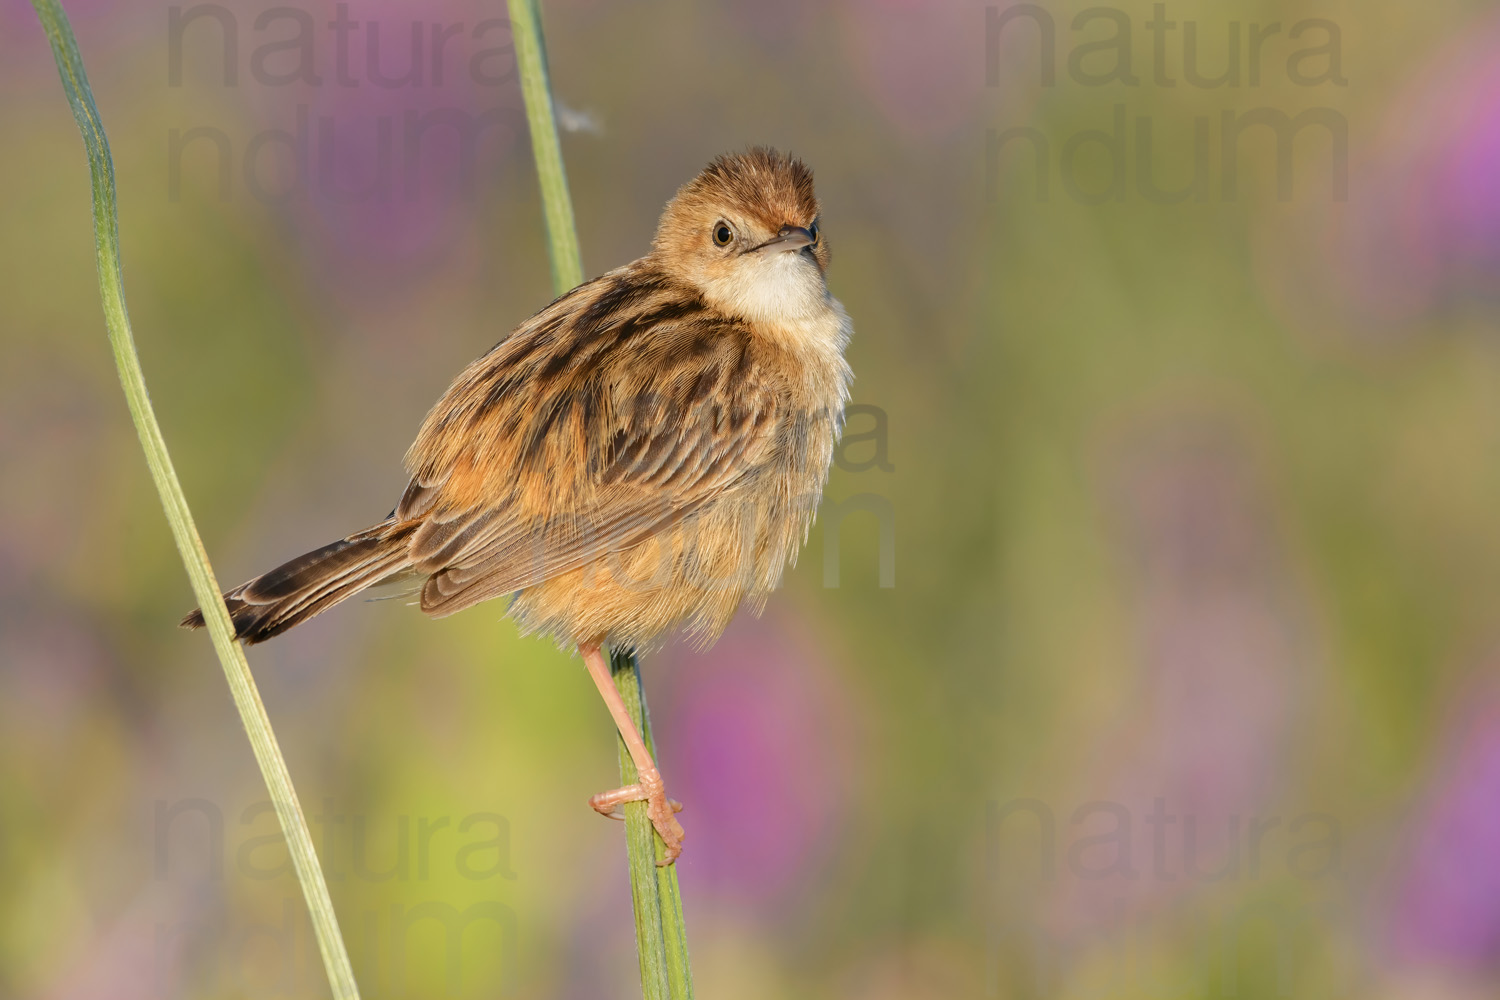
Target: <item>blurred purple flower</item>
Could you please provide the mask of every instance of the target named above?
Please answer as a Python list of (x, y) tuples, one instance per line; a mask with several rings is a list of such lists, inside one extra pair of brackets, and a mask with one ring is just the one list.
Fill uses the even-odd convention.
[[(36, 756), (52, 761), (75, 745), (80, 728), (86, 727), (117, 663), (99, 636), (96, 623), (82, 608), (53, 606), (42, 595), (8, 599), (8, 606), (0, 615), (0, 662), (6, 669), (0, 673), (0, 746), (11, 756)], [(26, 768), (27, 775), (40, 775), (39, 767)], [(60, 795), (64, 790), (48, 783), (47, 787)]]
[(1478, 971), (1495, 967), (1500, 957), (1500, 692), (1492, 688), (1464, 697), (1467, 718), (1451, 729), (1458, 734), (1434, 776), (1430, 799), (1422, 812), (1390, 915), (1389, 936), (1394, 956), (1403, 964), (1466, 968)]
[(45, 582), (52, 584), (59, 567), (74, 559), (102, 513), (92, 501), (110, 484), (106, 434), (108, 419), (103, 394), (115, 387), (96, 383), (44, 356), (24, 351), (13, 354), (16, 377), (0, 382), (0, 476), (8, 485), (5, 530), (0, 532), (0, 596), (13, 603)]
[(901, 131), (912, 139), (943, 140), (968, 124), (984, 93), (984, 66), (985, 4), (976, 3), (949, 3), (932, 0), (875, 0), (842, 6), (847, 53), (853, 69), (877, 108)]
[(1266, 213), (1277, 232), (1263, 243), (1258, 262), (1274, 303), (1291, 312), (1289, 318), (1305, 329), (1346, 328), (1368, 338), (1372, 333), (1397, 331), (1436, 312), (1470, 303), (1496, 303), (1500, 286), (1500, 64), (1492, 56), (1500, 40), (1500, 19), (1491, 15), (1454, 33), (1451, 41), (1432, 54), (1386, 110), (1379, 134), (1362, 163), (1351, 166), (1348, 202), (1289, 205), (1289, 214)]
[(1477, 267), (1489, 280), (1487, 290), (1493, 291), (1493, 282), (1500, 259), (1500, 63), (1494, 59), (1495, 46), (1500, 45), (1500, 20), (1492, 20), (1466, 48), (1454, 77), (1445, 80), (1433, 95), (1436, 117), (1427, 119), (1437, 126), (1439, 146), (1424, 185), (1438, 228), (1445, 238), (1446, 257), (1461, 273)]
[[(95, 27), (91, 22), (107, 18), (113, 21), (140, 21), (147, 12), (121, 0), (69, 0), (63, 6), (76, 35), (86, 27)], [(27, 0), (3, 0), (0, 4), (0, 24), (10, 38), (29, 38), (33, 36), (46, 49), (45, 36), (42, 32), (36, 11)], [(100, 31), (98, 41), (110, 45), (115, 33), (108, 31)], [(80, 48), (92, 47), (84, 39), (80, 38)], [(164, 20), (164, 14), (151, 20)]]
[(166, 929), (200, 927), (209, 917), (200, 901), (181, 889), (155, 882), (133, 899), (124, 910), (86, 932), (81, 930), (44, 994), (47, 1000), (87, 1000), (105, 995), (115, 1000), (147, 1000), (188, 995), (189, 988), (183, 935), (166, 933)]
[[(241, 19), (239, 88), (261, 127), (255, 136), (235, 137), (234, 154), (241, 159), (247, 194), (281, 210), (302, 235), (310, 262), (348, 291), (377, 293), (393, 279), (439, 263), (445, 249), (467, 245), (463, 237), (476, 226), (475, 212), (487, 180), (525, 131), (508, 25), (501, 12), (449, 0), (420, 10), (324, 3), (305, 12), (313, 18), (309, 62), (294, 48), (256, 59), (257, 50), (298, 35), (290, 15), (257, 30), (252, 19)], [(217, 53), (216, 27), (184, 42)]]
[[(1106, 508), (1115, 512), (1125, 592), (1133, 595), (1140, 672), (1137, 691), (1091, 751), (1096, 764), (1078, 798), (1116, 803), (1128, 812), (1130, 866), (1138, 874), (1093, 880), (1062, 878), (1052, 909), (1052, 928), (1067, 935), (1200, 890), (1205, 882), (1279, 875), (1284, 853), (1271, 838), (1255, 872), (1245, 828), (1269, 800), (1292, 710), (1294, 678), (1305, 674), (1310, 652), (1299, 624), (1304, 616), (1292, 596), (1251, 458), (1238, 435), (1209, 421), (1185, 420), (1113, 443)], [(1073, 839), (1104, 833), (1119, 821), (1073, 827), (1071, 809), (1057, 818)], [(1106, 869), (1112, 850), (1106, 847), (1082, 863), (1088, 868)]]
[(768, 49), (785, 51), (793, 40), (806, 35), (817, 11), (813, 6), (797, 0), (758, 0), (752, 4), (743, 3), (729, 5), (723, 12), (741, 33), (748, 35)]
[(669, 789), (690, 807), (683, 817), (691, 838), (683, 863), (691, 883), (750, 902), (769, 901), (805, 875), (814, 861), (831, 851), (854, 775), (847, 695), (828, 655), (797, 629), (773, 620), (738, 622), (710, 652), (700, 655), (671, 654), (671, 682), (655, 711)]

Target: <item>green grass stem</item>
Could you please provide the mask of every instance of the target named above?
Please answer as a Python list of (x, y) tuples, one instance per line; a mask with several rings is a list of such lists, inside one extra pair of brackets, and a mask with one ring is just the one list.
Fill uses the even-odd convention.
[[(688, 1000), (693, 994), (676, 865), (657, 866), (666, 849), (650, 824), (644, 801), (624, 806), (628, 859), (644, 1000)], [(543, 202), (556, 295), (561, 295), (582, 282), (583, 270), (555, 118), (539, 12), (535, 0), (508, 0), (513, 38)], [(636, 658), (631, 654), (611, 653), (611, 666), (615, 683), (653, 755), (655, 751)], [(622, 739), (618, 750), (623, 784), (637, 780), (634, 765)]]
[(31, 0), (54, 52), (63, 87), (86, 146), (92, 182), (93, 221), (100, 289), (108, 336), (128, 406), (164, 511), (240, 715), (288, 844), (289, 852), (308, 907), (322, 958), (335, 999), (358, 998), (357, 986), (310, 835), (286, 765), (234, 629), (175, 471), (149, 398), (126, 309), (120, 263), (115, 184), (109, 146), (68, 19), (56, 0)]

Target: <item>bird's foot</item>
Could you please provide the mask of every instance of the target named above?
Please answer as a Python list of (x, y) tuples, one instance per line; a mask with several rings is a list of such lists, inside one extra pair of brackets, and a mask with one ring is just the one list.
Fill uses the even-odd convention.
[(662, 778), (658, 770), (653, 767), (639, 772), (636, 783), (595, 795), (590, 800), (590, 806), (603, 815), (613, 818), (624, 819), (619, 807), (628, 802), (643, 801), (647, 802), (647, 814), (655, 830), (665, 844), (665, 858), (658, 865), (672, 864), (681, 853), (685, 831), (674, 815), (684, 808), (681, 803), (666, 797)]

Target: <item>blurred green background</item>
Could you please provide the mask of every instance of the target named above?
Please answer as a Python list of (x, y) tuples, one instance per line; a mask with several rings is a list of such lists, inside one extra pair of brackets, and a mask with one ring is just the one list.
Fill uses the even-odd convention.
[[(699, 996), (718, 998), (1491, 997), (1500, 985), (1500, 340), (1500, 17), (1485, 3), (1126, 3), (1102, 7), (904, 1), (700, 4), (558, 1), (542, 5), (586, 267), (592, 275), (644, 253), (662, 203), (714, 154), (758, 142), (793, 150), (814, 167), (834, 260), (829, 282), (854, 319), (855, 416), (808, 550), (760, 620), (744, 616), (709, 653), (673, 647), (644, 663), (665, 775), (688, 807), (681, 875)], [(114, 149), (128, 301), (152, 396), (220, 580), (229, 585), (384, 515), (405, 484), (399, 460), (423, 414), (454, 373), (550, 298), (540, 210), (502, 4), (169, 6), (92, 0), (67, 4)], [(0, 997), (321, 997), (326, 989), (298, 891), (208, 639), (174, 628), (192, 600), (130, 426), (105, 340), (95, 281), (84, 156), (41, 31), (26, 3), (0, 5), (0, 275)], [(365, 996), (638, 996), (622, 833), (584, 805), (617, 777), (611, 724), (576, 659), (516, 635), (496, 603), (435, 623), (397, 602), (353, 602), (250, 654), (314, 830)]]

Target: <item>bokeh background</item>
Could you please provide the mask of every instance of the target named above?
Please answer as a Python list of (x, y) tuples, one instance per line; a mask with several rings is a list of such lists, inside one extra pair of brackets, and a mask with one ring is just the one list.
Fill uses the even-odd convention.
[[(586, 269), (593, 274), (644, 253), (661, 204), (712, 155), (758, 141), (792, 149), (814, 165), (835, 257), (830, 282), (854, 318), (855, 419), (808, 550), (762, 618), (743, 617), (710, 653), (672, 647), (644, 664), (662, 758), (691, 836), (680, 869), (700, 996), (719, 998), (1493, 997), (1500, 988), (1500, 490), (1500, 12), (1481, 2), (1122, 2), (1109, 7), (903, 0), (694, 4), (550, 0), (543, 8)], [(228, 585), (384, 515), (404, 484), (400, 458), (426, 408), (456, 371), (550, 298), (540, 210), (502, 4), (462, 2), (191, 8), (81, 0), (68, 5), (115, 153), (128, 301), (155, 405), (220, 579)], [(174, 628), (192, 600), (122, 403), (97, 303), (84, 154), (29, 5), (0, 4), (0, 643), (0, 997), (321, 997), (327, 988), (259, 779), (207, 639)], [(578, 661), (515, 633), (496, 604), (433, 623), (398, 602), (353, 602), (250, 654), (313, 827), (366, 996), (630, 997), (638, 992), (621, 830), (583, 805), (616, 780), (613, 731)], [(1307, 113), (1306, 127), (1281, 141), (1263, 122)], [(450, 122), (486, 122), (467, 150)], [(895, 525), (885, 582), (880, 525)], [(408, 117), (440, 123), (413, 141)]]

